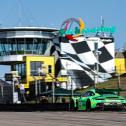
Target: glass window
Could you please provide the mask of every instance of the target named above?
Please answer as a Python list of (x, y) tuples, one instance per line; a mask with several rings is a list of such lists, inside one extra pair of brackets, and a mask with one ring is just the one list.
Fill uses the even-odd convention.
[(30, 64), (30, 69), (31, 73), (30, 71), (31, 76), (39, 76), (38, 70), (42, 67), (42, 62), (38, 61), (31, 61)]
[[(50, 47), (51, 40), (39, 38), (17, 38), (13, 39), (9, 38), (7, 39), (0, 39), (0, 54), (3, 55), (7, 55), (12, 54), (10, 55), (27, 54), (36, 54), (41, 55), (45, 54), (46, 50), (52, 47)], [(48, 50), (49, 54), (50, 56), (50, 53)]]
[(94, 96), (95, 94), (91, 91), (90, 91), (86, 92), (86, 93), (81, 96), (83, 97)]
[(50, 64), (48, 67), (48, 72), (51, 73), (52, 73), (52, 66)]
[(26, 64), (24, 63), (20, 63), (22, 64), (16, 64), (16, 71), (18, 71), (18, 73), (21, 78), (21, 79), (25, 80), (26, 78)]
[(90, 93), (91, 92), (86, 92), (86, 93), (81, 96), (83, 97), (88, 97)]
[(95, 92), (101, 95), (106, 94), (116, 94), (114, 92), (103, 90), (98, 90)]

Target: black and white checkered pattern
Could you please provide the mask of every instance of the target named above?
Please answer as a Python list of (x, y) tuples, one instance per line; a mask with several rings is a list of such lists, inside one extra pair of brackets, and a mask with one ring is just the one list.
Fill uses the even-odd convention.
[(44, 55), (51, 56), (55, 56), (55, 77), (58, 77), (61, 69), (61, 62), (59, 56), (60, 58), (61, 52), (60, 54), (61, 51), (60, 46), (59, 39), (60, 38), (56, 37), (52, 40), (51, 40), (49, 45), (47, 49), (48, 50), (46, 50)]
[[(105, 81), (107, 79), (112, 77), (111, 74), (112, 73), (114, 72), (114, 40), (113, 38), (109, 38), (91, 37), (88, 38), (83, 36), (81, 37), (79, 37), (77, 42), (75, 41), (68, 41), (66, 38), (62, 37), (60, 39), (61, 44), (61, 48), (62, 54), (68, 55), (67, 56), (67, 57), (62, 59), (62, 65), (67, 69), (73, 73), (72, 76), (70, 75), (73, 79), (75, 83), (75, 87), (88, 85), (93, 83), (95, 79), (94, 79), (96, 75), (97, 72), (96, 71), (95, 64), (98, 63), (99, 65), (98, 81), (101, 82)], [(98, 62), (94, 51), (95, 53), (94, 43), (98, 43), (98, 51), (100, 52)], [(70, 67), (65, 67), (68, 66)], [(68, 64), (70, 65), (67, 65)]]

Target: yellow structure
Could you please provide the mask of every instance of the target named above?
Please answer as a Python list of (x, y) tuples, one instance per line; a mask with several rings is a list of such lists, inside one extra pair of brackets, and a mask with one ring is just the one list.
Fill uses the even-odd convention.
[(55, 77), (55, 57), (53, 56), (25, 56), (24, 59), (23, 63), (25, 63), (26, 69), (25, 67), (26, 72), (25, 70), (26, 75), (26, 79), (24, 79), (24, 82), (25, 88), (30, 88), (30, 84), (34, 84), (40, 80), (45, 84), (51, 84), (53, 82), (65, 82), (67, 81), (67, 77)]
[[(42, 56), (28, 56), (24, 57), (24, 60), (26, 64), (26, 81), (25, 88), (29, 88), (29, 83), (32, 81), (42, 80), (42, 78), (44, 82), (52, 82), (53, 80), (54, 77), (55, 79), (55, 68), (54, 70), (55, 66), (54, 68), (55, 62), (55, 58), (52, 56), (46, 56), (48, 57)], [(47, 72), (46, 72), (42, 69), (46, 69)], [(43, 68), (43, 66), (45, 67), (46, 65), (46, 68)], [(46, 74), (42, 76), (41, 74)], [(42, 73), (43, 72), (45, 73)]]
[(115, 61), (116, 72), (121, 75), (122, 74), (126, 73), (126, 57), (123, 56), (125, 55), (121, 52), (119, 52), (116, 54)]

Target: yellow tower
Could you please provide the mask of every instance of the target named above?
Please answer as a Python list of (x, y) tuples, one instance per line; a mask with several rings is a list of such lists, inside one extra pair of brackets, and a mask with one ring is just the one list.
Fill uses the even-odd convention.
[(121, 75), (122, 74), (126, 73), (126, 58), (123, 53), (124, 52), (117, 52), (115, 58), (115, 60), (116, 72)]

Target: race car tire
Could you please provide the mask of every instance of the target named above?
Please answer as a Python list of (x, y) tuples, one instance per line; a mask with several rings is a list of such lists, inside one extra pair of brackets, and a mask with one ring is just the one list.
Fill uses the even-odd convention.
[(91, 111), (91, 103), (89, 99), (86, 101), (86, 111)]

